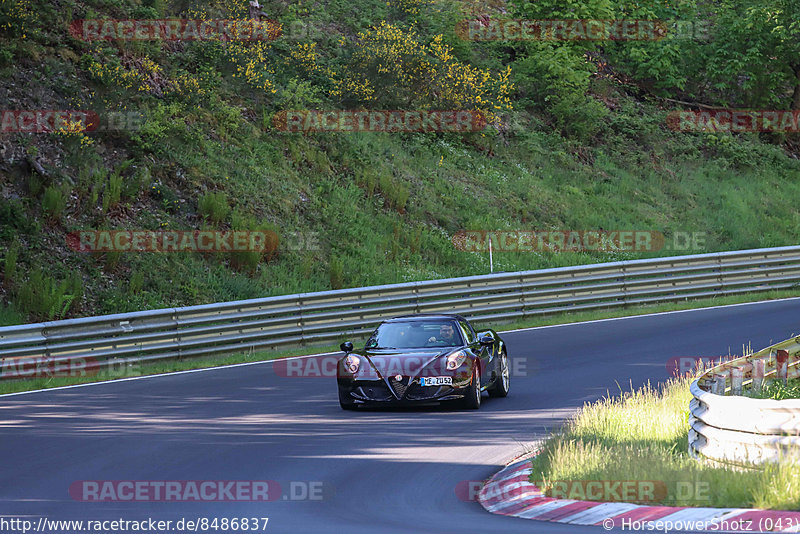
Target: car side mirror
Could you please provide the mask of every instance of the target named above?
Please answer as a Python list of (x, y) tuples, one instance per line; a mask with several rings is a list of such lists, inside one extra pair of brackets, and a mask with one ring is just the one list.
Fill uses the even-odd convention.
[(495, 343), (495, 339), (491, 332), (487, 331), (478, 334), (478, 340), (481, 345), (492, 345)]
[(341, 344), (340, 347), (341, 350), (346, 353), (352, 352), (354, 349), (353, 343), (348, 341)]

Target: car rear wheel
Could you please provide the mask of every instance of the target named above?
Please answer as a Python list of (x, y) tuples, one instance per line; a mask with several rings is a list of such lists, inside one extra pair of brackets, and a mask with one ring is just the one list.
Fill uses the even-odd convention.
[(500, 374), (496, 379), (494, 386), (489, 391), (490, 397), (506, 397), (509, 391), (510, 375), (507, 355), (504, 350), (500, 355)]
[(477, 360), (474, 364), (472, 380), (470, 386), (469, 386), (463, 401), (464, 407), (471, 409), (479, 409), (481, 402), (480, 375), (480, 365)]

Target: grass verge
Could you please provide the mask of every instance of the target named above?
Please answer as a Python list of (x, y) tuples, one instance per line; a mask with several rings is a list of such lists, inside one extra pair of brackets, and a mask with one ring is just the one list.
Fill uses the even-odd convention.
[(746, 389), (743, 395), (751, 398), (779, 400), (790, 399), (796, 399), (800, 398), (800, 379), (788, 379), (785, 384), (779, 380), (765, 381), (765, 387), (760, 391), (755, 391), (751, 389)]
[(39, 377), (31, 379), (7, 380), (0, 383), (0, 395), (4, 394), (60, 387), (72, 385), (153, 375), (198, 369), (202, 369), (243, 363), (267, 361), (276, 359), (309, 354), (321, 354), (338, 350), (338, 346), (318, 346), (311, 349), (307, 347), (297, 347), (279, 351), (257, 351), (253, 352), (182, 360), (169, 360), (158, 362), (136, 364), (108, 371), (102, 370), (93, 375), (79, 376), (63, 376)]
[[(800, 464), (790, 463), (769, 466), (762, 470), (747, 471), (724, 467), (710, 466), (694, 460), (688, 454), (688, 415), (690, 378), (677, 378), (656, 387), (648, 385), (638, 390), (622, 393), (619, 398), (608, 398), (586, 405), (542, 446), (540, 454), (533, 459), (532, 481), (553, 497), (603, 501), (622, 500), (646, 504), (699, 507), (735, 507), (790, 510), (800, 509)], [(628, 498), (616, 498), (613, 491), (582, 491), (589, 486), (588, 481), (637, 482)], [(656, 492), (646, 491), (655, 486)]]
[[(0, 394), (51, 388), (77, 384), (205, 368), (250, 362), (263, 361), (312, 353), (321, 353), (337, 351), (339, 345), (288, 348), (281, 351), (261, 351), (183, 360), (166, 361), (149, 364), (143, 364), (110, 373), (101, 372), (93, 376), (67, 377), (45, 377), (23, 380), (8, 380), (0, 382)], [(797, 291), (771, 291), (771, 292), (747, 294), (645, 306), (639, 306), (616, 310), (598, 310), (575, 313), (562, 313), (544, 317), (532, 318), (503, 325), (502, 330), (510, 330), (560, 324), (567, 324), (609, 318), (616, 318), (671, 311), (694, 309), (716, 306), (771, 300), (798, 296)], [(475, 323), (476, 328), (498, 326), (490, 323)], [(352, 339), (355, 343), (360, 340)]]

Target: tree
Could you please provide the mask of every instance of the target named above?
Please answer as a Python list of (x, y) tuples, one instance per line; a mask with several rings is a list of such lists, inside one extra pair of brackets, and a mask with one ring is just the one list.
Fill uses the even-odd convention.
[(760, 0), (756, 5), (752, 5), (752, 0), (725, 0), (719, 4), (719, 16), (714, 38), (711, 43), (708, 71), (716, 89), (731, 93), (739, 105), (750, 106), (771, 106), (800, 108), (800, 4), (795, 0)]

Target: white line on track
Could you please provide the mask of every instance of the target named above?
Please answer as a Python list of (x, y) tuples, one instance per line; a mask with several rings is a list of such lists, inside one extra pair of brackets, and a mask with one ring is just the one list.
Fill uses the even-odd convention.
[(314, 354), (297, 356), (252, 362), (248, 362), (203, 368), (148, 375), (94, 382), (34, 390), (3, 394), (0, 394), (0, 398), (5, 397), (34, 393), (60, 390), (91, 386), (115, 382), (121, 382), (185, 374), (248, 366), (273, 363), (279, 360), (299, 359), (336, 354), (339, 352), (327, 352)]
[(712, 306), (707, 307), (682, 310), (677, 310), (633, 315), (621, 317), (609, 318), (558, 324), (524, 328), (498, 332), (501, 333), (506, 333), (530, 330), (563, 327), (577, 325), (589, 324), (601, 322), (613, 321), (663, 315), (694, 312), (732, 307), (744, 306), (785, 301), (798, 300), (800, 297), (789, 297), (785, 298), (733, 304)]

